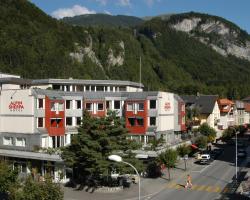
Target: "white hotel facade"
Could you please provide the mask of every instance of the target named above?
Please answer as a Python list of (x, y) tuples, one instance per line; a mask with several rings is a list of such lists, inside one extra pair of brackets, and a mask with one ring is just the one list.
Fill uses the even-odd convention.
[(116, 110), (119, 116), (125, 118), (127, 127), (130, 133), (130, 137), (135, 138), (146, 144), (150, 139), (162, 137), (169, 143), (173, 142), (177, 138), (175, 133), (185, 131), (185, 104), (179, 96), (172, 93), (162, 92), (143, 92), (143, 85), (128, 81), (100, 80), (49, 79), (37, 80), (32, 80), (22, 79), (16, 76), (0, 73), (0, 158), (6, 160), (12, 161), (14, 166), (19, 166), (22, 173), (30, 173), (32, 168), (38, 169), (38, 173), (42, 176), (46, 173), (51, 173), (55, 180), (67, 181), (67, 175), (63, 161), (57, 153), (50, 154), (46, 153), (46, 149), (53, 149), (70, 144), (72, 134), (77, 134), (77, 129), (81, 122), (83, 110), (88, 110), (92, 116), (99, 117), (105, 116), (108, 110)]

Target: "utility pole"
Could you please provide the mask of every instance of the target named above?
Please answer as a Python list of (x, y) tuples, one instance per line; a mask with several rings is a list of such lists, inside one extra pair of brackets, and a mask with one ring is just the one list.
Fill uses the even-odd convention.
[(237, 177), (238, 169), (238, 165), (237, 152), (237, 135), (238, 131), (237, 130), (235, 134), (236, 138), (235, 140), (236, 148), (235, 155), (236, 153), (235, 157), (236, 156), (235, 160), (236, 158), (235, 164), (236, 162), (236, 167), (235, 171), (236, 169), (235, 178), (237, 183), (238, 175)]
[(139, 77), (140, 88), (141, 90), (141, 55), (140, 57), (140, 64)]

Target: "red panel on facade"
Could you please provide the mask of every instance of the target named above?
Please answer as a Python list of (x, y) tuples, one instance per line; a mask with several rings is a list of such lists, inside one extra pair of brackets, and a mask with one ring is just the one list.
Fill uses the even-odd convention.
[[(148, 126), (148, 120), (147, 116), (148, 114), (148, 109), (147, 100), (140, 100), (142, 101), (136, 100), (130, 100), (125, 102), (125, 113), (126, 123), (126, 127), (132, 135), (133, 134), (138, 134), (143, 135), (146, 133)], [(137, 108), (136, 112), (133, 105), (133, 110), (131, 111), (128, 110), (128, 104), (137, 104), (139, 103), (143, 103), (144, 110), (138, 110)], [(138, 108), (138, 106), (136, 107)], [(143, 121), (143, 125), (142, 123)]]
[[(45, 128), (47, 129), (49, 136), (61, 136), (65, 135), (65, 117), (64, 100), (59, 100), (49, 99), (46, 95), (45, 100)], [(58, 103), (63, 104), (63, 110), (61, 111), (56, 111), (52, 110), (52, 106), (54, 103)]]
[(179, 123), (181, 127), (181, 131), (186, 131), (186, 127), (185, 120), (184, 121), (182, 119), (184, 118), (185, 119), (185, 103), (183, 102), (179, 102), (180, 108), (179, 110), (180, 114), (180, 121), (179, 122), (181, 123)]

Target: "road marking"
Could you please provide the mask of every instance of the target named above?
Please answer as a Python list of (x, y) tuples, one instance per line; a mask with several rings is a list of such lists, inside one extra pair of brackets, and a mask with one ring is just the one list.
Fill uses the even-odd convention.
[(192, 188), (194, 190), (195, 190), (200, 186), (198, 185), (193, 185)]
[(215, 193), (221, 192), (222, 189), (220, 187), (216, 186), (215, 185), (214, 190), (213, 192), (217, 192)]
[(168, 188), (172, 188), (175, 187), (176, 183), (173, 182), (168, 184), (167, 185), (166, 187)]
[(213, 187), (212, 186), (208, 186), (205, 190), (205, 191), (210, 192), (212, 192)]
[(199, 191), (203, 190), (208, 186), (203, 185), (202, 185), (195, 190)]
[[(198, 191), (203, 191), (213, 193), (218, 193), (223, 192), (221, 193), (226, 193), (230, 190), (227, 188), (222, 189), (220, 186), (203, 185), (200, 185), (194, 184), (191, 189), (191, 190)], [(175, 189), (181, 189), (183, 188), (184, 190), (184, 185), (178, 184), (174, 182), (168, 184), (167, 183), (166, 188)]]

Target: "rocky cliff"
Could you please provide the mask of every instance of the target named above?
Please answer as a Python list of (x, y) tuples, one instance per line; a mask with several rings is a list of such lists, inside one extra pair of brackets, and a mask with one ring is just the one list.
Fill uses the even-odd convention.
[(185, 15), (178, 20), (171, 24), (171, 27), (178, 31), (182, 31), (187, 33), (191, 36), (196, 38), (200, 41), (210, 46), (216, 51), (222, 55), (226, 56), (230, 54), (240, 58), (244, 58), (245, 59), (250, 60), (250, 42), (249, 37), (245, 38), (242, 40), (241, 36), (245, 34), (240, 28), (232, 25), (232, 23), (228, 22), (217, 17), (211, 16), (207, 16), (203, 15), (199, 17), (199, 13), (198, 15)]

